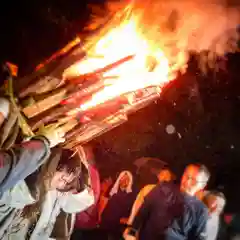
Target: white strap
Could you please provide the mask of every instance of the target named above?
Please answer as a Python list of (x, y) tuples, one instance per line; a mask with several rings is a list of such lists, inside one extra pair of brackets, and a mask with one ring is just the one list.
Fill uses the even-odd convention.
[(0, 98), (0, 111), (3, 115), (5, 119), (8, 117), (10, 109), (10, 103), (7, 99), (3, 98)]

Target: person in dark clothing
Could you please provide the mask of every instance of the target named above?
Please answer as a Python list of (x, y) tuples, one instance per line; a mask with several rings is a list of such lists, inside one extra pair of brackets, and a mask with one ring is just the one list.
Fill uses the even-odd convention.
[(132, 224), (132, 229), (140, 229), (139, 234), (139, 240), (145, 240), (149, 239), (154, 240), (161, 239), (165, 239), (165, 232), (172, 223), (174, 218), (182, 216), (183, 209), (183, 197), (180, 193), (178, 188), (171, 183), (163, 183), (156, 186), (146, 197), (142, 206), (141, 207)]
[(127, 171), (123, 171), (119, 176), (118, 180), (115, 183), (112, 189), (109, 194), (108, 203), (103, 211), (101, 216), (100, 229), (104, 231), (110, 233), (107, 235), (111, 235), (113, 239), (120, 239), (125, 228), (125, 223), (124, 225), (123, 220), (128, 218), (130, 214), (132, 207), (137, 195), (137, 191), (132, 187), (133, 185), (132, 174)]
[(128, 236), (125, 237), (126, 240), (135, 239), (130, 235), (135, 235), (140, 228), (139, 235), (139, 240), (168, 240), (191, 239), (205, 239), (205, 231), (207, 216), (207, 211), (204, 205), (194, 197), (188, 195), (179, 191), (178, 187), (171, 183), (164, 183), (155, 187), (150, 194), (146, 197), (144, 202), (134, 220), (130, 230), (128, 232)]
[(208, 213), (207, 209), (203, 203), (195, 197), (195, 194), (205, 186), (209, 176), (208, 172), (205, 167), (200, 167), (196, 165), (189, 165), (186, 169), (183, 175), (181, 186), (181, 190), (171, 182), (157, 185), (146, 197), (131, 226), (125, 236), (125, 240), (135, 240), (139, 230), (139, 240), (159, 240), (163, 239), (172, 240), (185, 240), (200, 239), (198, 240), (206, 239), (206, 225), (208, 217)]
[(206, 236), (206, 224), (208, 217), (207, 210), (203, 203), (200, 201), (194, 196), (190, 196), (184, 193), (183, 192), (184, 200), (184, 210), (183, 214), (180, 218), (176, 219), (174, 219), (173, 224), (168, 228), (165, 240), (179, 240), (188, 239), (203, 240), (207, 239)]

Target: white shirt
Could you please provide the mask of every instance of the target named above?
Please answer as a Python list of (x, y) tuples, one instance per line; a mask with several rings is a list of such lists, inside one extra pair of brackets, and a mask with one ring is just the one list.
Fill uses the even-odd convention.
[(211, 215), (210, 215), (208, 220), (207, 223), (207, 238), (205, 239), (210, 240), (215, 240), (217, 239), (217, 235), (219, 230), (219, 215), (213, 214)]

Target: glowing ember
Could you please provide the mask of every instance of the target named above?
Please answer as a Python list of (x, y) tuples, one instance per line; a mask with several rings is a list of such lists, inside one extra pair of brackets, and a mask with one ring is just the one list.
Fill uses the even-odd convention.
[[(87, 50), (88, 57), (83, 61), (71, 67), (65, 71), (64, 76), (66, 78), (94, 72), (129, 56), (135, 55), (133, 59), (102, 73), (102, 77), (108, 77), (108, 81), (104, 89), (94, 94), (91, 99), (80, 106), (76, 111), (83, 111), (123, 94), (150, 86), (161, 86), (174, 78), (174, 74), (178, 71), (185, 72), (187, 65), (189, 51), (200, 52), (203, 50), (209, 50), (220, 55), (225, 48), (223, 43), (220, 43), (220, 50), (212, 49), (211, 45), (215, 42), (217, 37), (223, 34), (230, 27), (224, 22), (238, 23), (239, 13), (232, 10), (228, 10), (221, 3), (215, 4), (206, 0), (192, 1), (185, 0), (181, 1), (171, 0), (173, 1), (149, 0), (135, 0), (133, 1), (126, 1), (127, 7), (122, 7), (120, 2), (118, 6), (110, 2), (108, 8), (112, 12), (124, 13), (119, 17), (120, 23), (109, 26), (112, 30), (101, 36), (101, 40), (96, 40), (95, 47), (89, 51)], [(116, 76), (109, 82), (109, 78), (112, 76)], [(123, 12), (117, 9), (123, 8)]]
[(104, 102), (126, 93), (151, 86), (162, 86), (169, 81), (169, 67), (168, 60), (160, 49), (157, 51), (153, 51), (147, 41), (138, 33), (136, 21), (133, 18), (126, 23), (124, 23), (118, 28), (116, 28), (111, 31), (96, 44), (93, 53), (94, 56), (100, 56), (97, 58), (87, 58), (67, 70), (66, 75), (79, 75), (93, 72), (110, 64), (131, 55), (135, 56), (129, 61), (127, 61), (120, 65), (103, 74), (103, 77), (119, 76), (112, 80), (112, 84), (107, 86), (102, 90), (94, 94), (91, 99), (82, 105), (81, 105), (79, 110), (86, 110)]
[[(38, 100), (33, 104), (26, 106), (21, 110), (30, 121), (31, 127), (35, 130), (41, 125), (47, 126), (53, 124), (63, 132), (68, 133), (68, 141), (74, 144), (85, 142), (117, 125), (122, 123), (122, 119), (116, 123), (106, 121), (117, 114), (124, 116), (123, 122), (128, 115), (144, 107), (159, 98), (163, 86), (175, 77), (177, 72), (185, 73), (189, 56), (204, 51), (197, 59), (204, 70), (214, 67), (215, 60), (228, 49), (228, 39), (234, 47), (239, 35), (229, 25), (236, 26), (239, 22), (239, 10), (226, 9), (226, 4), (217, 4), (204, 0), (172, 0), (168, 1), (160, 0), (137, 0), (115, 1), (108, 0), (106, 10), (95, 15), (95, 28), (94, 24), (94, 16), (88, 30), (97, 31), (96, 35), (90, 35), (81, 44), (78, 38), (47, 60), (44, 64), (37, 67), (37, 71), (28, 77), (27, 82), (34, 82), (18, 94), (20, 99), (36, 95), (46, 94), (46, 98)], [(167, 133), (172, 134), (176, 133), (174, 126), (168, 125), (166, 129)], [(229, 33), (223, 34), (227, 29)], [(54, 64), (50, 65), (54, 59)], [(80, 138), (76, 137), (80, 134)]]

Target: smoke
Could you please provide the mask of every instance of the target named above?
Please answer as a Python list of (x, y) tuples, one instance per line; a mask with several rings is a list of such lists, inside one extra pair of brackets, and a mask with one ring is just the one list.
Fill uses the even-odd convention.
[[(217, 0), (197, 0), (193, 1), (185, 0), (173, 0), (165, 1), (161, 0), (151, 1), (144, 1), (138, 0), (134, 2), (133, 10), (142, 14), (142, 22), (148, 27), (159, 26), (159, 33), (163, 35), (166, 40), (170, 40), (170, 39), (179, 43), (181, 47), (184, 47), (189, 50), (201, 51), (205, 50), (216, 51), (213, 47), (218, 39), (222, 38), (222, 45), (217, 48), (218, 53), (222, 53), (226, 46), (224, 45), (229, 37), (233, 37), (232, 35), (234, 31), (229, 31), (232, 29), (236, 29), (236, 27), (239, 23), (239, 8), (232, 8), (223, 1)], [(141, 13), (141, 9), (146, 9)]]
[(111, 14), (127, 7), (130, 9), (132, 15), (137, 18), (139, 25), (139, 29), (152, 46), (163, 49), (173, 66), (177, 69), (182, 68), (187, 61), (189, 53), (193, 51), (199, 53), (206, 51), (218, 55), (222, 55), (227, 51), (235, 51), (238, 37), (236, 29), (239, 23), (240, 17), (239, 7), (227, 5), (225, 1), (217, 0), (158, 0), (133, 0), (135, 1), (112, 2), (107, 2), (106, 8), (109, 14)]

